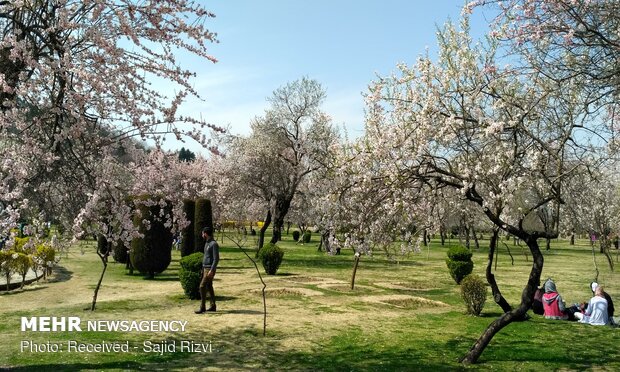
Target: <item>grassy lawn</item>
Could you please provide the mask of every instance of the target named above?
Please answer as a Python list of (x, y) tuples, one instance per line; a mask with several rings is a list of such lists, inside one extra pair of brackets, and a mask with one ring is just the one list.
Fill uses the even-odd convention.
[[(421, 252), (393, 263), (380, 255), (360, 259), (355, 290), (349, 289), (353, 258), (349, 250), (336, 257), (317, 252), (317, 243), (297, 245), (286, 235), (281, 245), (286, 253), (277, 276), (266, 277), (268, 314), (267, 337), (262, 337), (262, 312), (261, 285), (250, 261), (226, 239), (221, 244), (221, 261), (215, 283), (218, 305), (218, 313), (198, 315), (193, 313), (199, 303), (185, 298), (178, 280), (179, 257), (176, 253), (168, 270), (153, 280), (127, 275), (122, 264), (110, 264), (104, 281), (95, 313), (87, 311), (101, 268), (93, 243), (83, 242), (73, 247), (52, 280), (32, 285), (23, 290), (0, 294), (0, 366), (26, 370), (158, 370), (232, 369), (355, 370), (452, 370), (465, 369), (457, 361), (501, 310), (489, 296), (481, 317), (465, 316), (458, 287), (450, 277), (445, 264), (447, 247), (435, 241)], [(620, 370), (619, 329), (583, 325), (572, 322), (548, 321), (534, 314), (530, 321), (512, 324), (495, 337), (477, 364), (466, 369), (499, 370)], [(571, 247), (565, 241), (553, 242), (551, 251), (545, 252), (544, 277), (554, 277), (561, 294), (568, 304), (587, 300), (591, 295), (588, 286), (595, 273), (590, 247), (584, 242)], [(182, 320), (188, 322), (184, 332), (20, 332), (21, 316), (78, 316), (83, 320)], [(510, 304), (517, 304), (531, 265), (525, 249), (506, 241), (500, 248), (496, 278)], [(131, 350), (117, 353), (42, 352), (34, 353), (20, 348), (22, 342), (67, 344), (68, 339), (83, 343), (128, 342)], [(145, 341), (169, 344), (190, 341), (212, 345), (210, 353), (181, 352), (149, 353), (141, 348)], [(611, 271), (603, 257), (597, 255), (600, 282), (614, 298), (620, 300), (617, 274)], [(483, 276), (487, 258), (486, 247), (474, 252), (475, 273)], [(506, 251), (509, 247), (514, 263)]]

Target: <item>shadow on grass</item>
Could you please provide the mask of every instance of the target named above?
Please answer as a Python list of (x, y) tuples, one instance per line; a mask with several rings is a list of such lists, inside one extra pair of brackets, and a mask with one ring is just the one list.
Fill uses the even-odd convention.
[(47, 281), (50, 283), (63, 282), (67, 281), (71, 279), (73, 275), (73, 272), (68, 270), (64, 267), (63, 266), (59, 266), (54, 268), (54, 274), (52, 278)]
[(263, 312), (255, 310), (235, 309), (231, 310), (226, 310), (220, 311), (221, 313), (234, 314), (253, 315), (263, 315)]
[(26, 286), (22, 289), (18, 288), (7, 292), (6, 290), (0, 291), (0, 296), (10, 296), (17, 295), (22, 293), (31, 292), (42, 290), (48, 288), (48, 286), (44, 285), (40, 285), (35, 287)]
[(99, 363), (80, 363), (58, 364), (48, 364), (32, 365), (20, 367), (0, 367), (0, 371), (71, 371), (94, 370), (112, 369), (129, 370), (136, 370), (143, 369), (145, 364), (131, 361), (129, 362), (121, 361), (123, 362), (112, 362), (97, 364)]
[[(166, 339), (177, 344), (184, 340), (212, 343), (213, 352), (192, 354), (177, 352), (162, 356), (145, 357), (143, 353), (118, 354), (118, 361), (95, 363), (75, 359), (84, 357), (76, 355), (64, 363), (34, 363), (21, 367), (12, 367), (6, 370), (24, 371), (37, 370), (102, 370), (107, 369), (130, 370), (192, 370), (213, 369), (256, 370), (258, 365), (263, 370), (344, 370), (433, 371), (487, 370), (492, 369), (513, 370), (517, 367), (534, 370), (547, 369), (583, 370), (595, 366), (610, 366), (612, 370), (618, 365), (618, 352), (609, 353), (610, 348), (581, 350), (573, 347), (568, 343), (560, 350), (562, 342), (549, 345), (549, 340), (557, 335), (544, 335), (534, 338), (504, 334), (496, 338), (485, 351), (477, 364), (469, 367), (462, 366), (458, 361), (467, 351), (478, 335), (472, 330), (466, 335), (461, 335), (445, 340), (429, 338), (417, 343), (406, 342), (407, 337), (388, 332), (366, 332), (356, 327), (343, 330), (334, 336), (322, 340), (309, 350), (301, 351), (282, 346), (289, 342), (285, 333), (272, 330), (267, 326), (267, 337), (262, 337), (262, 329), (257, 327), (246, 329), (226, 328), (217, 333), (211, 333), (204, 329), (173, 336)], [(224, 314), (261, 315), (260, 311), (241, 309), (217, 311)], [(541, 324), (529, 324), (528, 328), (546, 325)]]

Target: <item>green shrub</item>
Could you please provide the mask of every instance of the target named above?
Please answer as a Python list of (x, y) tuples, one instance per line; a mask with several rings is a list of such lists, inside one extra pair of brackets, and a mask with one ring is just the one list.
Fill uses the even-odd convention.
[(127, 263), (129, 258), (129, 255), (128, 250), (124, 245), (123, 241), (119, 240), (113, 248), (113, 253), (112, 251), (113, 258), (116, 262), (123, 263)]
[(483, 308), (486, 301), (487, 289), (485, 282), (477, 275), (471, 274), (465, 277), (461, 282), (461, 296), (466, 306), (467, 313), (472, 315), (479, 316)]
[(43, 268), (44, 272), (44, 278), (51, 274), (53, 265), (54, 265), (56, 256), (56, 252), (54, 248), (44, 243), (36, 246), (36, 252), (34, 255), (34, 260)]
[(183, 289), (186, 295), (191, 299), (200, 299), (199, 286), (201, 279), (201, 273), (203, 257), (203, 253), (198, 252), (182, 257), (180, 260), (179, 278)]
[(9, 250), (0, 249), (0, 274), (5, 278), (6, 284), (6, 290), (9, 291), (11, 281), (10, 280), (13, 274), (17, 272), (16, 261), (15, 259), (17, 256), (16, 252)]
[(457, 247), (452, 247), (448, 250), (447, 254), (449, 259), (455, 261), (467, 261), (471, 260), (472, 254), (467, 248), (460, 246), (455, 246)]
[(307, 230), (304, 232), (303, 239), (303, 243), (309, 243), (311, 241), (311, 237), (312, 235), (311, 231)]
[(296, 230), (294, 230), (292, 236), (293, 234), (293, 239), (294, 241), (298, 241), (300, 237), (300, 231)]
[(104, 235), (100, 234), (97, 237), (97, 252), (102, 255), (106, 255), (108, 253), (109, 245), (108, 247), (108, 242)]
[(183, 202), (183, 211), (189, 223), (181, 232), (181, 256), (183, 257), (192, 254), (195, 250), (194, 228), (195, 224), (195, 210), (196, 204), (194, 200), (186, 199)]
[(266, 273), (269, 275), (275, 275), (279, 268), (283, 258), (284, 252), (281, 248), (274, 244), (269, 243), (260, 250), (259, 256)]
[(202, 237), (201, 233), (203, 228), (208, 226), (213, 227), (212, 213), (212, 209), (210, 200), (206, 199), (197, 199), (195, 203), (194, 230), (194, 252), (202, 252), (204, 248), (205, 241)]
[(25, 284), (25, 278), (30, 269), (33, 268), (34, 264), (32, 255), (27, 254), (22, 252), (18, 252), (14, 258), (15, 272), (22, 276), (22, 280), (20, 288), (23, 288)]
[(449, 249), (447, 255), (446, 263), (449, 270), (450, 274), (457, 284), (461, 283), (462, 279), (473, 271), (473, 267), (474, 265), (471, 259), (472, 254), (466, 247), (457, 246)]
[[(170, 228), (166, 227), (160, 217), (161, 207), (159, 202), (152, 206), (147, 206), (142, 203), (152, 198), (147, 196), (137, 197), (136, 212), (139, 212), (134, 215), (134, 225), (138, 227), (138, 231), (143, 234), (143, 238), (134, 238), (131, 243), (130, 261), (133, 267), (143, 274), (147, 274), (149, 278), (153, 278), (155, 274), (163, 272), (171, 262), (171, 254), (173, 238)], [(172, 204), (166, 200), (163, 213), (164, 219), (172, 214)], [(146, 225), (151, 226), (148, 229)], [(149, 222), (144, 223), (145, 220)]]
[(15, 244), (13, 248), (14, 251), (19, 252), (24, 252), (25, 250), (26, 245), (29, 243), (30, 239), (30, 237), (15, 237)]

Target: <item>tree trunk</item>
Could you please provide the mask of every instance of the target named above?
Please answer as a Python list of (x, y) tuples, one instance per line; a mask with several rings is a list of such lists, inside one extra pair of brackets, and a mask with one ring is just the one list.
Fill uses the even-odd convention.
[(423, 232), (423, 246), (426, 247), (428, 246), (427, 238), (427, 234), (428, 234), (426, 229), (424, 229)]
[(537, 242), (536, 238), (524, 233), (523, 238), (532, 253), (533, 258), (532, 267), (528, 281), (522, 293), (521, 300), (519, 307), (504, 314), (490, 324), (488, 327), (470, 349), (469, 352), (460, 360), (464, 364), (469, 364), (476, 363), (482, 353), (496, 333), (515, 320), (522, 319), (525, 314), (532, 304), (534, 294), (540, 281), (540, 277), (544, 263), (544, 259)]
[(94, 311), (95, 310), (98, 293), (100, 289), (107, 267), (109, 254), (111, 250), (111, 243), (108, 242), (106, 251), (103, 255), (101, 252), (97, 251), (97, 253), (99, 256), (101, 260), (103, 265), (103, 269), (98, 282), (94, 291), (93, 298), (90, 311)]
[(493, 229), (493, 230), (489, 245), (488, 261), (486, 269), (486, 275), (487, 281), (491, 287), (492, 291), (493, 298), (497, 305), (499, 305), (505, 313), (507, 313), (513, 310), (511, 306), (503, 296), (500, 291), (498, 286), (496, 282), (494, 274), (492, 273), (493, 257), (497, 248), (497, 244), (499, 233), (499, 229)]
[(273, 233), (271, 243), (275, 244), (281, 240), (282, 232), (284, 224), (284, 220), (287, 213), (290, 207), (291, 200), (280, 199), (276, 201), (274, 210), (273, 219)]
[(551, 239), (547, 237), (546, 240), (546, 251), (550, 251), (551, 247), (550, 248)]
[(354, 265), (352, 274), (351, 285), (351, 290), (355, 289), (354, 288), (356, 273), (358, 267), (360, 256), (360, 254), (356, 252), (354, 256)]
[(445, 229), (442, 224), (442, 226), (440, 228), (440, 236), (441, 246), (444, 246), (445, 244), (446, 237), (446, 233)]
[(478, 250), (480, 249), (480, 245), (479, 242), (475, 228), (472, 225), (471, 230), (471, 232), (474, 239), (475, 249)]
[(571, 233), (570, 241), (570, 245), (575, 245), (575, 234), (573, 230)]
[(126, 266), (126, 270), (130, 271), (129, 272), (129, 275), (133, 275), (133, 266), (129, 257), (129, 253), (128, 256)]
[(461, 233), (465, 238), (465, 246), (469, 251), (470, 247), (470, 231), (469, 227), (465, 224), (462, 224), (462, 228)]
[(262, 248), (264, 244), (264, 237), (265, 233), (271, 222), (271, 211), (272, 210), (268, 209), (266, 218), (259, 232), (258, 247), (257, 254), (258, 256), (258, 253)]

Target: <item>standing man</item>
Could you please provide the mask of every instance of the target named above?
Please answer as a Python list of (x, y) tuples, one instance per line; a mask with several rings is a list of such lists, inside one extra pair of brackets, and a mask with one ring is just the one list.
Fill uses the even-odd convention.
[[(201, 297), (201, 307), (194, 313), (201, 314), (207, 311), (210, 312), (215, 312), (216, 310), (215, 296), (213, 286), (213, 280), (219, 260), (219, 245), (213, 238), (213, 229), (210, 225), (202, 229), (202, 236), (205, 240), (202, 277), (199, 288)], [(206, 299), (207, 291), (209, 292), (210, 300), (210, 307), (206, 310)]]

